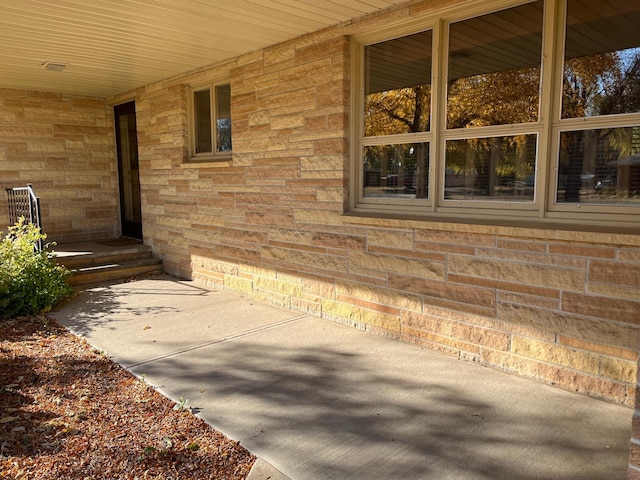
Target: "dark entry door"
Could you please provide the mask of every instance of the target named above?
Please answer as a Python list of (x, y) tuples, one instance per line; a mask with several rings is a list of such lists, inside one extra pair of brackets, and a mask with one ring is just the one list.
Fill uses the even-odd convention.
[(135, 238), (142, 238), (142, 225), (138, 154), (136, 126), (135, 101), (115, 106), (114, 110), (115, 118), (116, 141), (118, 162), (120, 198), (122, 235)]

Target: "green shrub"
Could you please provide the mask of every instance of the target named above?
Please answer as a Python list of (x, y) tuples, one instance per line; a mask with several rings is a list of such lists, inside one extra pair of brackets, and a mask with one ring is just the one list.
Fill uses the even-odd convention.
[(48, 249), (51, 244), (47, 244), (43, 250), (37, 252), (35, 248), (38, 242), (45, 239), (46, 235), (40, 232), (40, 229), (29, 223), (25, 224), (24, 219), (20, 219), (16, 225), (9, 227), (8, 232), (0, 244), (0, 319), (23, 315), (33, 315), (49, 310), (58, 302), (70, 294), (73, 289), (65, 282), (69, 274), (67, 269), (57, 264)]

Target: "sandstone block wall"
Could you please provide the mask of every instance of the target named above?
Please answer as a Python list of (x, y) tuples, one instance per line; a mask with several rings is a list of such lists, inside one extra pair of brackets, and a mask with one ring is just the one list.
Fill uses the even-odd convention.
[[(446, 223), (345, 215), (348, 203), (349, 139), (350, 44), (344, 30), (334, 29), (314, 34), (213, 67), (135, 91), (138, 119), (145, 241), (163, 258), (166, 271), (219, 288), (229, 288), (249, 296), (425, 346), (567, 388), (630, 405), (634, 403), (640, 303), (640, 236)], [(188, 161), (188, 85), (226, 73), (231, 77), (234, 158), (228, 162), (195, 164)]]
[(0, 210), (0, 231), (9, 223), (5, 189), (32, 184), (41, 201), (43, 228), (50, 241), (62, 242), (76, 240), (94, 239), (117, 236), (119, 215), (116, 159), (112, 108), (107, 106), (103, 99), (76, 97), (53, 93), (0, 89), (0, 187), (2, 191)]

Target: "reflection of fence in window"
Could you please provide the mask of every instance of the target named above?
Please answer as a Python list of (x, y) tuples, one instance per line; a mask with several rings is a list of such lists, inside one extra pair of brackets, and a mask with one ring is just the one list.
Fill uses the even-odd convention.
[(454, 140), (447, 141), (445, 165), (445, 199), (460, 200), (482, 200), (523, 201), (530, 202), (534, 200), (535, 191), (536, 134)]
[(428, 194), (428, 143), (418, 143), (414, 144), (407, 144), (368, 146), (364, 148), (364, 197), (394, 197), (427, 198)]
[(556, 197), (558, 203), (626, 204), (640, 204), (640, 127), (613, 128), (569, 131), (561, 134)]
[(216, 143), (216, 147), (218, 152), (228, 152), (232, 151), (231, 134), (231, 118), (226, 118), (224, 119), (218, 119), (216, 123), (218, 128), (216, 130), (217, 134)]

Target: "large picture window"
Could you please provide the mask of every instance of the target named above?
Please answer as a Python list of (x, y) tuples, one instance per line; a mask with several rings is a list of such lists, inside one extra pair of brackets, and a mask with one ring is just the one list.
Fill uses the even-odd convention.
[(231, 124), (231, 99), (230, 84), (208, 86), (198, 89), (194, 89), (192, 93), (192, 159), (203, 159), (221, 157), (229, 157), (232, 149)]
[(554, 222), (636, 224), (640, 219), (640, 0), (597, 2), (589, 0), (537, 0), (524, 3), (514, 0), (511, 5), (496, 1), (473, 4), (474, 16), (467, 15), (470, 8), (456, 8), (414, 22), (403, 31), (380, 38), (372, 32), (362, 36), (355, 57), (361, 95), (354, 103), (357, 120), (354, 172), (353, 208), (362, 211), (386, 211), (433, 216), (517, 218), (529, 217)]

